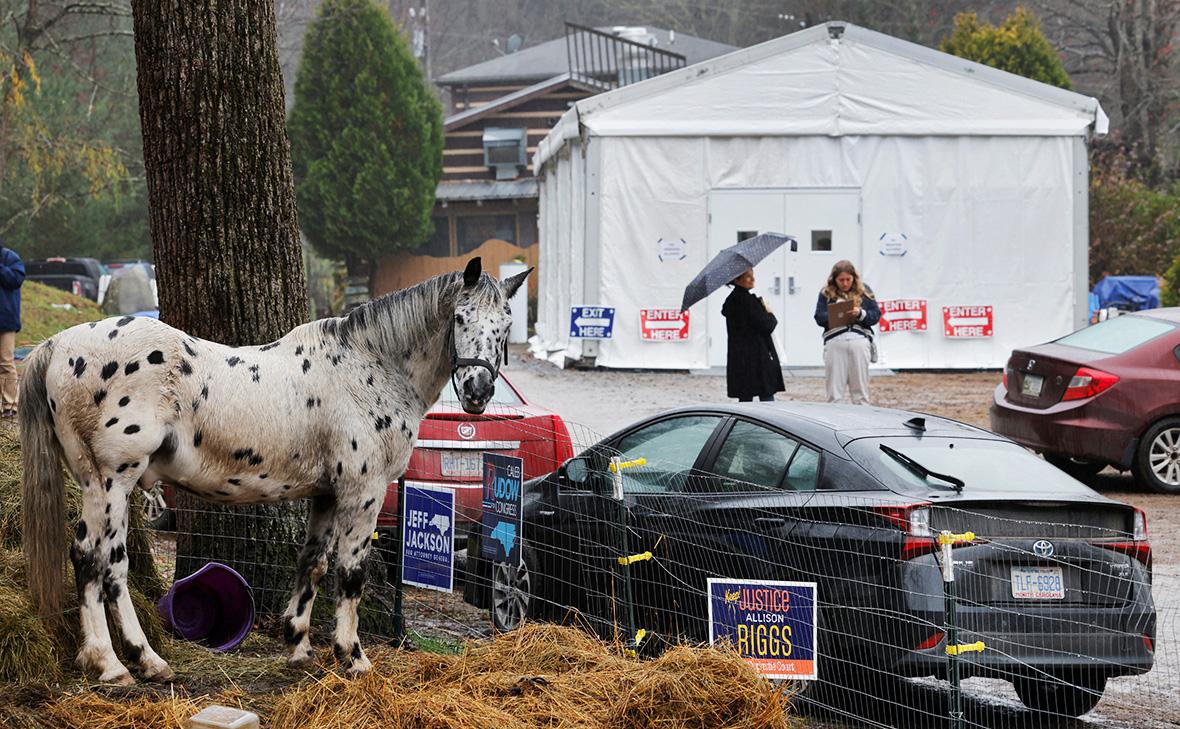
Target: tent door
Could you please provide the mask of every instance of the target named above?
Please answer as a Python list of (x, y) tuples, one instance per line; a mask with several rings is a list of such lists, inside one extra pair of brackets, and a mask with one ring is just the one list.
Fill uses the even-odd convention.
[[(719, 251), (749, 237), (765, 232), (784, 232), (784, 194), (780, 191), (732, 190), (715, 190), (710, 192), (709, 205), (708, 260), (712, 259)], [(783, 349), (783, 328), (781, 319), (786, 291), (786, 281), (784, 277), (786, 253), (781, 248), (755, 267), (754, 293), (764, 298), (781, 321), (774, 334), (775, 343), (781, 355)], [(708, 352), (709, 367), (722, 367), (726, 366), (727, 334), (725, 319), (721, 313), (722, 306), (731, 289), (724, 287), (701, 303), (707, 308)]]
[[(754, 293), (766, 298), (779, 320), (774, 339), (782, 362), (786, 367), (822, 367), (822, 333), (812, 320), (817, 296), (836, 260), (849, 259), (861, 270), (860, 190), (855, 188), (797, 188), (793, 189), (728, 189), (711, 191), (709, 197), (708, 258), (746, 236), (762, 232), (783, 232), (798, 238), (798, 253), (790, 253), (784, 247), (756, 267)], [(725, 367), (727, 349), (725, 319), (720, 312), (728, 288), (706, 299), (709, 342), (708, 363), (710, 367)]]

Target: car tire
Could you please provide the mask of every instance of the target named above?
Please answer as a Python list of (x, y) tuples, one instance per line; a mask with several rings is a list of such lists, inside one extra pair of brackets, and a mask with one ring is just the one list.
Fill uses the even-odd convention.
[(168, 507), (164, 497), (163, 489), (158, 483), (153, 489), (142, 492), (143, 523), (147, 528), (158, 531), (175, 531), (175, 512)]
[(1045, 678), (1018, 678), (1014, 680), (1015, 690), (1022, 703), (1031, 710), (1063, 716), (1079, 717), (1095, 708), (1101, 699), (1105, 688), (1106, 678), (1080, 678), (1069, 681), (1049, 677)]
[(1089, 461), (1051, 453), (1045, 453), (1044, 457), (1047, 462), (1070, 475), (1074, 478), (1085, 483), (1090, 483), (1098, 473), (1104, 469), (1107, 464), (1093, 461)]
[(1159, 421), (1148, 428), (1140, 439), (1135, 457), (1133, 472), (1137, 482), (1163, 493), (1180, 495), (1180, 417), (1170, 417)]
[(489, 612), (492, 624), (497, 631), (506, 632), (514, 630), (522, 625), (525, 620), (537, 614), (536, 597), (534, 593), (536, 576), (534, 569), (536, 563), (531, 550), (526, 548), (522, 553), (522, 559), (519, 565), (498, 561), (490, 564), (489, 599)]

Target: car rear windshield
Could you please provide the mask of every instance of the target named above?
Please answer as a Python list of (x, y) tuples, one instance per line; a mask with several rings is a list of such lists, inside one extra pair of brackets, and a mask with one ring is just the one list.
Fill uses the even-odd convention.
[(85, 264), (68, 262), (32, 262), (25, 265), (27, 275), (60, 275), (89, 276), (91, 275)]
[(846, 449), (855, 460), (890, 488), (913, 492), (946, 491), (953, 489), (952, 484), (933, 475), (923, 476), (916, 470), (881, 448), (882, 444), (903, 455), (930, 472), (953, 477), (963, 481), (963, 495), (982, 495), (988, 492), (1019, 493), (1040, 496), (1073, 496), (1092, 493), (1090, 489), (1034, 454), (1015, 444), (1002, 441), (964, 438), (938, 438), (888, 437), (859, 439), (849, 444)]
[(1171, 323), (1146, 317), (1134, 316), (1119, 316), (1069, 334), (1055, 342), (1059, 344), (1111, 354), (1121, 354), (1159, 336), (1171, 331), (1175, 328)]

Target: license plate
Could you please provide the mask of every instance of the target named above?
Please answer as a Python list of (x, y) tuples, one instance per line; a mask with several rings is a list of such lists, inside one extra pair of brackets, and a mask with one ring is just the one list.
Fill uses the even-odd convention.
[(441, 472), (443, 476), (456, 477), (479, 477), (482, 473), (482, 452), (448, 451), (440, 452), (441, 458)]
[(1014, 599), (1064, 599), (1065, 595), (1062, 567), (1036, 567), (1015, 566), (1011, 568), (1011, 593)]
[(1021, 390), (1022, 395), (1033, 397), (1039, 397), (1042, 391), (1044, 382), (1044, 377), (1039, 375), (1025, 374), (1022, 379)]

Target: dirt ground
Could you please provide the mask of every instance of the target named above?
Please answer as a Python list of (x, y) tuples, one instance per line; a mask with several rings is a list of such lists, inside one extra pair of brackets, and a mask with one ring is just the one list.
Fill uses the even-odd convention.
[[(1140, 727), (1176, 727), (1180, 706), (1180, 663), (1174, 649), (1180, 644), (1180, 497), (1157, 494), (1135, 484), (1131, 476), (1108, 469), (1092, 485), (1107, 496), (1144, 509), (1153, 550), (1153, 587), (1158, 619), (1155, 669), (1143, 677), (1114, 679), (1108, 685), (1105, 698), (1096, 710), (1080, 720), (1063, 726)], [(616, 430), (646, 416), (677, 407), (725, 400), (725, 377), (681, 372), (585, 370), (563, 370), (529, 357), (522, 348), (513, 348), (505, 373), (528, 400), (555, 410), (567, 421), (576, 446), (586, 446)], [(870, 385), (873, 404), (939, 415), (988, 428), (988, 409), (1000, 375), (999, 371), (960, 373), (905, 373), (873, 375)], [(974, 698), (968, 708), (973, 726), (1041, 726), (1045, 720), (1023, 710), (1009, 683), (996, 680), (970, 679), (965, 685)], [(824, 401), (823, 377), (810, 375), (786, 377), (786, 389), (777, 399)], [(941, 699), (922, 695), (923, 683), (912, 685), (914, 705)]]

